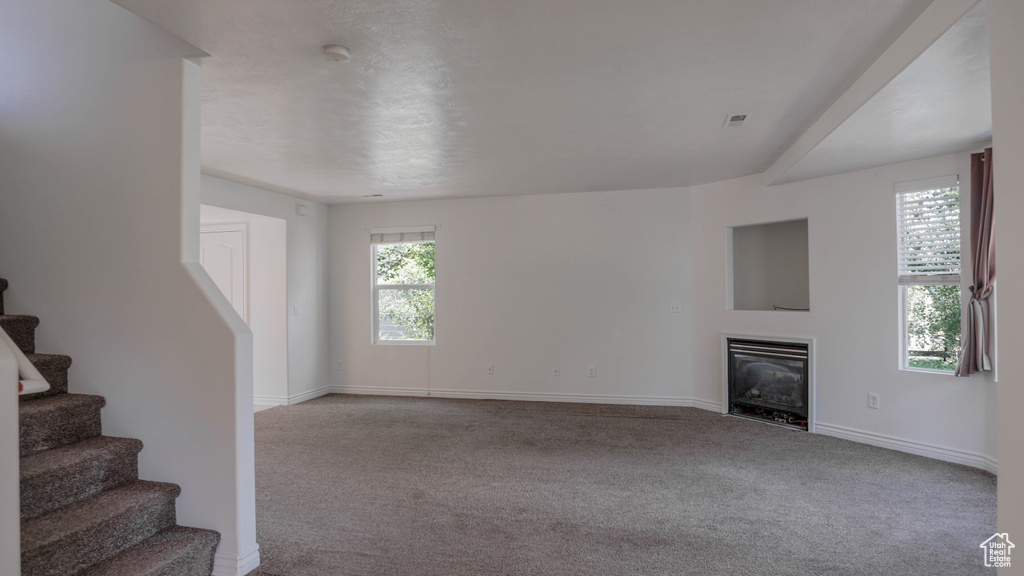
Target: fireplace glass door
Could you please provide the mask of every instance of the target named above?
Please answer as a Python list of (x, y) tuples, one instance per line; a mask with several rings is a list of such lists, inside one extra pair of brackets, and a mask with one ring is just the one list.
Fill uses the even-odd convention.
[(808, 379), (808, 350), (806, 344), (728, 339), (729, 367), (729, 412), (737, 415), (766, 420), (806, 429), (809, 410)]

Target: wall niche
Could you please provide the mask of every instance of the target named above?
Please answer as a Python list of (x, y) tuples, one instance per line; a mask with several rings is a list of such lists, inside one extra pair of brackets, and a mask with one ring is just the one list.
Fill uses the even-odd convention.
[(810, 307), (809, 291), (808, 220), (804, 219), (733, 227), (728, 230), (729, 249), (730, 293), (730, 309), (739, 310), (808, 311)]

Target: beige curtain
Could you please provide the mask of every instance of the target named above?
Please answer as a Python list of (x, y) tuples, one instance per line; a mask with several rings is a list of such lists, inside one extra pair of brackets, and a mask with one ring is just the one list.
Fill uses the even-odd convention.
[(992, 343), (989, 299), (996, 279), (994, 241), (992, 237), (993, 223), (993, 188), (992, 149), (988, 148), (983, 153), (973, 154), (971, 158), (971, 237), (972, 273), (971, 298), (968, 310), (967, 328), (962, 337), (962, 351), (955, 374), (960, 377), (992, 369), (993, 348)]

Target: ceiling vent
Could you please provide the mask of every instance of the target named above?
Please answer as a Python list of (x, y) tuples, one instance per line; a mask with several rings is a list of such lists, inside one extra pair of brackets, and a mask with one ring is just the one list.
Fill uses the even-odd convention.
[(739, 127), (744, 126), (747, 116), (746, 114), (737, 114), (735, 115), (730, 115), (726, 116), (723, 126), (728, 128)]

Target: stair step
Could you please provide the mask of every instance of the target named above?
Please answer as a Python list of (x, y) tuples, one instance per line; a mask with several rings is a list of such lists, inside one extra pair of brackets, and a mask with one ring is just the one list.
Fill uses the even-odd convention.
[(22, 576), (69, 576), (116, 555), (175, 525), (175, 500), (181, 489), (175, 484), (138, 481), (102, 493), (75, 504), (21, 523)]
[(21, 459), (20, 463), (21, 515), (22, 520), (30, 519), (85, 499), (99, 493), (138, 480), (137, 456), (142, 447), (142, 442), (136, 439), (97, 436), (80, 442), (41, 452)]
[(26, 354), (26, 356), (50, 385), (50, 389), (44, 392), (20, 395), (19, 400), (23, 402), (53, 395), (67, 393), (68, 389), (68, 373), (72, 360), (70, 356), (55, 354)]
[(210, 576), (213, 570), (214, 556), (220, 537), (218, 532), (178, 526), (162, 532), (106, 561), (90, 568), (77, 576)]
[(75, 443), (101, 434), (100, 410), (105, 404), (105, 399), (100, 396), (73, 394), (60, 394), (19, 404), (20, 455), (24, 457), (50, 449)]
[(0, 325), (7, 333), (24, 354), (31, 354), (35, 352), (35, 330), (40, 322), (39, 318), (35, 316), (25, 315), (0, 315)]
[(6, 279), (0, 278), (0, 315), (3, 315), (4, 313), (3, 292), (7, 289), (8, 285), (8, 281)]

